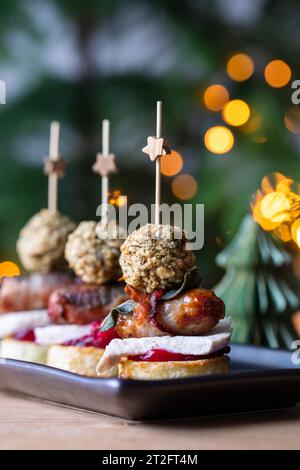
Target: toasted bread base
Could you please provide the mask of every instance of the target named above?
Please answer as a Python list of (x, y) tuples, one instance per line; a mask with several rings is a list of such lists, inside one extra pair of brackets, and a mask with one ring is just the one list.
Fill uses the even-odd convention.
[(46, 364), (46, 362), (48, 347), (39, 345), (33, 342), (27, 341), (17, 340), (9, 338), (6, 338), (1, 341), (0, 356), (6, 358), (19, 360), (43, 364)]
[(229, 360), (228, 356), (222, 356), (209, 359), (186, 361), (151, 362), (135, 361), (124, 359), (119, 363), (119, 378), (126, 379), (151, 380), (174, 379), (206, 375), (227, 373), (229, 369)]
[(97, 375), (96, 370), (96, 366), (104, 352), (104, 349), (97, 348), (90, 346), (83, 347), (75, 346), (54, 345), (49, 347), (46, 364), (52, 367), (69, 371), (83, 376), (96, 377)]

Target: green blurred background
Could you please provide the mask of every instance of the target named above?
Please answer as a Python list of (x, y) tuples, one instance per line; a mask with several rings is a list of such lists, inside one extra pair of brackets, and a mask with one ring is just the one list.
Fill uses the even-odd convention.
[[(214, 264), (215, 256), (232, 237), (244, 214), (248, 211), (251, 198), (266, 173), (277, 171), (290, 175), (296, 180), (300, 180), (300, 135), (289, 132), (284, 123), (284, 116), (291, 106), (291, 81), (300, 78), (299, 69), (300, 53), (300, 3), (296, 0), (279, 1), (273, 0), (126, 0), (2, 0), (0, 6), (0, 79), (6, 82), (7, 91), (6, 104), (0, 106), (0, 260), (17, 260), (15, 245), (19, 230), (31, 216), (47, 203), (47, 180), (42, 171), (43, 157), (47, 155), (50, 121), (57, 118), (61, 123), (61, 153), (70, 163), (67, 175), (60, 185), (60, 209), (78, 221), (95, 217), (95, 211), (100, 201), (101, 187), (99, 177), (90, 171), (101, 141), (101, 119), (111, 119), (111, 149), (116, 154), (120, 173), (112, 179), (111, 186), (128, 196), (128, 202), (153, 202), (154, 180), (154, 167), (141, 151), (148, 135), (153, 134), (155, 127), (155, 100), (160, 99), (164, 101), (164, 134), (169, 137), (171, 145), (184, 159), (183, 173), (192, 175), (197, 180), (197, 193), (188, 202), (205, 203), (205, 245), (199, 256), (205, 285), (212, 286), (221, 278), (223, 272)], [(209, 111), (203, 103), (203, 93), (208, 86), (216, 83), (224, 85), (232, 98), (241, 98), (247, 102), (253, 115), (260, 115), (260, 126), (253, 132), (246, 132), (241, 128), (231, 128), (235, 141), (231, 151), (223, 155), (212, 154), (204, 145), (204, 135), (208, 128), (224, 123), (221, 113)], [(267, 85), (264, 76), (264, 68), (273, 59), (283, 59), (292, 69), (292, 79), (286, 86), (277, 89)], [(254, 73), (248, 80), (236, 82), (226, 74), (226, 63), (237, 52), (248, 54), (255, 63)], [(178, 202), (172, 191), (173, 177), (163, 176), (163, 199), (167, 202)]]

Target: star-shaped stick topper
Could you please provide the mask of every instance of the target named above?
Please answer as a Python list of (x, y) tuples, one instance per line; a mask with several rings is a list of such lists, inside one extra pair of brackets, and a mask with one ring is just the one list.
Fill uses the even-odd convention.
[(168, 141), (167, 139), (162, 137), (160, 138), (152, 136), (149, 136), (147, 140), (147, 146), (146, 146), (141, 150), (145, 153), (149, 155), (151, 161), (155, 161), (158, 157), (165, 155), (172, 153), (171, 152)]
[(108, 221), (108, 209), (109, 203), (108, 199), (109, 191), (109, 179), (110, 175), (114, 174), (118, 171), (115, 160), (115, 155), (112, 153), (110, 153), (110, 123), (108, 119), (104, 119), (102, 122), (102, 152), (96, 154), (96, 161), (93, 165), (92, 168), (94, 172), (99, 174), (102, 178), (102, 185), (101, 208), (102, 224), (107, 225)]
[(67, 163), (63, 158), (59, 157), (58, 160), (53, 160), (47, 157), (44, 160), (44, 173), (48, 176), (52, 174), (56, 174), (55, 175), (60, 178), (64, 177), (66, 171)]
[(158, 225), (160, 224), (160, 216), (161, 194), (161, 159), (160, 157), (171, 153), (168, 142), (162, 135), (162, 101), (157, 101), (156, 106), (156, 136), (149, 136), (147, 140), (147, 146), (142, 149), (143, 152), (149, 155), (151, 161), (156, 163), (155, 164), (156, 175), (155, 180), (155, 224)]
[(115, 160), (115, 154), (111, 153), (110, 153), (106, 156), (102, 153), (98, 153), (96, 156), (96, 161), (92, 167), (93, 171), (97, 173), (103, 177), (108, 177), (113, 174), (116, 174), (118, 171)]

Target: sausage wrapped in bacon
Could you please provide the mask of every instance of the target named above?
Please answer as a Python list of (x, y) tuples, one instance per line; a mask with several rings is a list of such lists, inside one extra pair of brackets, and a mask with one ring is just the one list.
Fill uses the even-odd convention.
[(54, 323), (62, 323), (85, 324), (98, 320), (102, 320), (114, 306), (127, 299), (124, 294), (123, 285), (104, 285), (100, 286), (96, 284), (83, 284), (75, 284), (64, 288), (58, 289), (53, 292), (49, 300), (48, 312), (51, 319)]
[(117, 319), (115, 327), (117, 333), (121, 338), (136, 337), (159, 336), (167, 334), (188, 336), (205, 334), (213, 328), (225, 315), (225, 307), (223, 301), (215, 295), (213, 291), (196, 288), (188, 290), (174, 298), (166, 301), (162, 300), (163, 295), (163, 291), (157, 291), (150, 295), (138, 291), (130, 286), (126, 286), (125, 291), (136, 303), (133, 310), (133, 314), (127, 313), (120, 313)]
[(49, 297), (53, 291), (60, 287), (69, 285), (74, 282), (74, 278), (72, 274), (61, 272), (53, 272), (55, 273), (43, 274), (36, 273), (26, 276), (2, 278), (0, 290), (0, 313), (5, 313), (30, 310), (42, 309), (47, 308)]

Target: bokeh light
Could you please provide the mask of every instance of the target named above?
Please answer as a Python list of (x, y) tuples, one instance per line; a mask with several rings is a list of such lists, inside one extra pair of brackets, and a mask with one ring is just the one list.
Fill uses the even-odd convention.
[(261, 115), (260, 114), (251, 112), (251, 115), (247, 122), (241, 127), (241, 130), (246, 133), (253, 133), (257, 131), (262, 125), (263, 123), (263, 119)]
[(5, 277), (11, 277), (18, 276), (21, 274), (20, 269), (16, 263), (10, 261), (7, 261), (0, 263), (0, 278)]
[(288, 195), (290, 195), (292, 191), (292, 187), (294, 184), (293, 180), (290, 178), (284, 177), (284, 179), (282, 179), (278, 182), (276, 186), (276, 190)]
[(274, 230), (274, 234), (277, 238), (286, 243), (292, 240), (292, 237), (290, 228), (289, 224), (285, 223), (282, 224)]
[(263, 216), (268, 219), (272, 222), (277, 223), (281, 223), (289, 219), (289, 211), (291, 207), (290, 201), (286, 195), (280, 192), (273, 192), (268, 194), (262, 199), (261, 204), (261, 211)]
[(116, 190), (112, 192), (114, 193), (110, 193), (109, 202), (109, 204), (119, 207), (120, 207), (124, 206), (127, 202), (127, 196), (125, 195), (121, 195), (121, 191), (120, 190)]
[(287, 180), (287, 178), (284, 174), (277, 172), (273, 172), (263, 177), (261, 184), (261, 188), (264, 194), (272, 193), (272, 192), (281, 190), (279, 185), (283, 182)]
[(233, 126), (240, 126), (246, 123), (250, 117), (250, 109), (248, 105), (245, 101), (239, 99), (235, 99), (228, 102), (223, 109), (222, 115), (225, 122)]
[(291, 230), (292, 239), (293, 239), (299, 248), (300, 248), (300, 218), (299, 218), (295, 220), (292, 225)]
[(179, 199), (184, 200), (190, 199), (190, 198), (194, 197), (197, 191), (197, 183), (194, 177), (188, 174), (183, 174), (176, 176), (172, 182), (172, 191), (175, 196)]
[(293, 133), (298, 134), (300, 133), (300, 111), (299, 107), (294, 106), (287, 111), (284, 117), (284, 123), (286, 127), (289, 131)]
[(299, 337), (300, 337), (300, 311), (296, 311), (291, 317), (291, 320), (294, 327)]
[(253, 217), (256, 222), (259, 223), (262, 228), (267, 231), (274, 231), (278, 226), (279, 228), (280, 223), (271, 222), (269, 219), (264, 217), (262, 213), (261, 207), (261, 203), (264, 197), (262, 192), (258, 190), (254, 197), (252, 204), (251, 203)]
[(205, 91), (203, 96), (203, 100), (205, 105), (209, 110), (214, 111), (218, 111), (222, 110), (224, 106), (229, 100), (229, 94), (227, 90), (224, 86), (219, 84), (215, 84), (208, 87)]
[(265, 68), (265, 80), (271, 87), (278, 88), (285, 87), (283, 86), (287, 85), (291, 78), (291, 69), (288, 64), (283, 61), (278, 59), (273, 61), (269, 62)]
[(297, 252), (293, 258), (292, 263), (292, 268), (295, 275), (299, 280), (300, 278), (300, 252)]
[(224, 126), (215, 126), (208, 129), (205, 134), (204, 140), (206, 148), (210, 151), (217, 154), (224, 154), (230, 151), (234, 144), (234, 137), (230, 129)]
[(267, 142), (268, 140), (267, 136), (263, 135), (257, 135), (253, 137), (253, 141), (258, 144), (263, 144)]
[(293, 239), (300, 248), (300, 185), (291, 178), (281, 173), (275, 172), (264, 177), (261, 184), (261, 189), (256, 192), (251, 205), (254, 220), (258, 222), (264, 230), (272, 231), (275, 236), (284, 242), (289, 242)]
[(251, 77), (254, 71), (254, 63), (252, 59), (248, 54), (238, 53), (230, 58), (227, 64), (227, 73), (232, 80), (237, 81), (242, 81), (246, 80)]
[(166, 176), (173, 176), (178, 174), (182, 170), (183, 164), (183, 160), (181, 156), (178, 152), (172, 150), (171, 154), (165, 155), (160, 158), (161, 164), (161, 173)]

